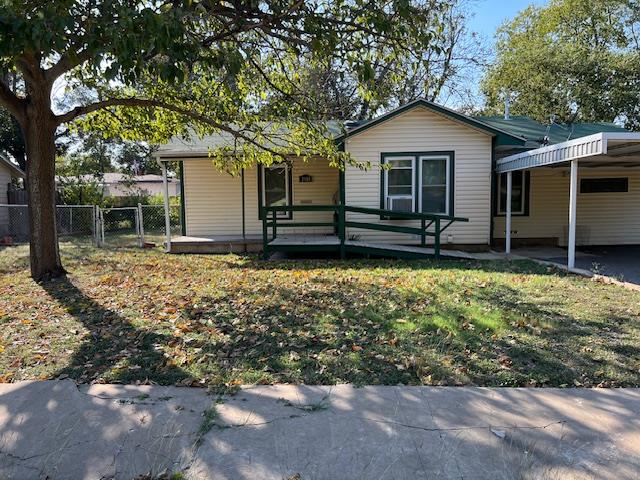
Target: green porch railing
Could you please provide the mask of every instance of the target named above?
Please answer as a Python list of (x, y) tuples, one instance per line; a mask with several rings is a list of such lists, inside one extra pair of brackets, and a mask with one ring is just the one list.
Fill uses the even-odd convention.
[[(278, 230), (283, 228), (332, 227), (339, 237), (339, 251), (342, 258), (344, 258), (349, 247), (346, 237), (346, 229), (350, 227), (364, 230), (385, 231), (419, 236), (421, 240), (420, 247), (426, 247), (426, 237), (434, 237), (434, 257), (439, 258), (440, 254), (442, 233), (455, 222), (468, 222), (468, 218), (425, 213), (403, 212), (344, 205), (296, 205), (294, 206), (277, 206), (261, 207), (261, 214), (263, 225), (263, 251), (266, 258), (272, 248), (269, 243), (277, 238)], [(277, 216), (281, 212), (328, 212), (333, 213), (334, 220), (330, 222), (296, 222)], [(377, 223), (347, 220), (346, 216), (347, 212), (376, 216), (386, 221), (405, 220), (420, 220), (420, 226), (412, 226), (383, 223)], [(319, 249), (317, 245), (310, 245), (303, 250)], [(271, 236), (268, 235), (271, 228)]]

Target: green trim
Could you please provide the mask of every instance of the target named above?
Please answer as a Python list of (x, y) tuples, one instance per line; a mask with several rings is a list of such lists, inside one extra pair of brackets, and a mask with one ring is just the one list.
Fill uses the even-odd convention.
[(504, 130), (499, 129), (481, 121), (428, 101), (424, 99), (418, 99), (380, 116), (347, 132), (336, 139), (336, 143), (342, 142), (347, 138), (357, 135), (370, 129), (385, 121), (389, 120), (408, 111), (418, 107), (426, 108), (436, 113), (488, 133), (496, 138), (496, 146), (513, 145), (524, 146), (526, 142), (526, 138), (514, 135)]
[(493, 246), (494, 242), (495, 216), (493, 211), (496, 204), (496, 192), (497, 184), (496, 175), (492, 173), (495, 172), (496, 164), (496, 142), (495, 138), (492, 139), (491, 158), (491, 173), (490, 198), (492, 213), (490, 219), (489, 246)]
[(246, 240), (246, 213), (245, 190), (245, 170), (246, 169), (242, 168), (241, 173), (241, 196), (242, 218), (242, 238)]
[(186, 208), (185, 204), (186, 200), (185, 198), (184, 175), (183, 171), (184, 167), (184, 162), (180, 161), (178, 171), (179, 169), (180, 194), (180, 201), (181, 223), (181, 234), (186, 237)]
[[(264, 169), (264, 165), (258, 165), (257, 177), (258, 185), (258, 219), (262, 221), (263, 203), (262, 201), (263, 197), (262, 184), (262, 180)], [(293, 181), (293, 165), (285, 165), (289, 173), (288, 177), (289, 197), (289, 204), (286, 206), (293, 206), (294, 202)], [(280, 220), (293, 220), (293, 215), (292, 211), (288, 211), (287, 217), (281, 217)]]
[[(447, 156), (449, 159), (449, 169), (448, 173), (449, 177), (449, 210), (443, 215), (455, 216), (455, 183), (456, 179), (455, 172), (455, 151), (451, 150), (449, 151), (434, 151), (412, 152), (382, 152), (380, 155), (380, 164), (384, 165), (389, 157), (406, 156), (413, 157), (414, 167), (414, 179), (413, 177), (415, 198), (414, 199), (414, 213), (425, 213), (429, 214), (431, 212), (420, 212), (421, 208), (420, 201), (420, 182), (422, 167), (422, 162), (420, 162), (420, 157), (425, 156)], [(383, 169), (380, 169), (380, 210), (387, 210), (384, 197), (385, 187), (385, 173)], [(379, 219), (390, 220), (396, 220), (401, 218), (394, 217), (382, 216)], [(436, 215), (442, 215), (444, 214), (433, 214)]]

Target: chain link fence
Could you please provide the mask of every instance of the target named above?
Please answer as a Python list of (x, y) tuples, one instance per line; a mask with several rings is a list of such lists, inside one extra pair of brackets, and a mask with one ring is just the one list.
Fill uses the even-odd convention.
[[(72, 237), (95, 242), (96, 236), (96, 207), (92, 205), (58, 205), (56, 209), (56, 215), (57, 229), (59, 237)], [(20, 205), (0, 204), (0, 238), (6, 239), (4, 243), (28, 243), (30, 236), (28, 209), (28, 205)]]
[[(92, 205), (58, 205), (56, 209), (56, 219), (59, 238), (70, 238), (91, 242), (99, 246), (109, 248), (162, 245), (166, 239), (164, 205), (140, 205), (133, 207), (102, 208)], [(0, 204), (0, 244), (25, 243), (29, 241), (28, 205), (18, 205)], [(170, 226), (172, 235), (179, 235), (181, 231), (180, 207), (173, 204), (170, 208)]]

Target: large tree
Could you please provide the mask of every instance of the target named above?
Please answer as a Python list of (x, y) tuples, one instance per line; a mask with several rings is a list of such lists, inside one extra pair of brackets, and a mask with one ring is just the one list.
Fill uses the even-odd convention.
[[(221, 132), (237, 140), (235, 151), (211, 152), (219, 164), (235, 152), (244, 163), (267, 162), (285, 154), (284, 143), (297, 154), (322, 153), (338, 164), (341, 155), (322, 127), (323, 112), (312, 99), (300, 94), (293, 66), (303, 58), (306, 62), (320, 64), (332, 61), (354, 72), (365, 88), (371, 77), (372, 65), (381, 58), (390, 60), (410, 48), (438, 51), (439, 13), (447, 11), (447, 0), (264, 0), (260, 1), (178, 0), (4, 0), (0, 6), (0, 79), (15, 74), (19, 80), (14, 86), (0, 80), (0, 103), (16, 118), (24, 133), (27, 157), (27, 187), (29, 198), (31, 275), (39, 281), (65, 274), (60, 260), (55, 225), (55, 132), (61, 125), (84, 117), (87, 126), (121, 134), (126, 139), (165, 139), (175, 134), (201, 134)], [(64, 90), (88, 89), (95, 93), (95, 99), (61, 112), (52, 110), (52, 89), (63, 80)]]
[(490, 111), (500, 112), (506, 95), (510, 95), (512, 113), (532, 116), (541, 121), (548, 121), (552, 114), (561, 121), (572, 121), (577, 118), (583, 121), (622, 121), (632, 128), (640, 128), (640, 71), (638, 64), (640, 57), (640, 7), (637, 2), (626, 0), (551, 0), (548, 5), (541, 7), (531, 6), (520, 13), (516, 18), (502, 26), (497, 35), (496, 62), (487, 72), (482, 85)]

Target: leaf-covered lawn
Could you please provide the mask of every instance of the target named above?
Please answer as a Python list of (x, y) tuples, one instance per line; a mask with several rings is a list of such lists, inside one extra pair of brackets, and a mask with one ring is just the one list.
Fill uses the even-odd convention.
[(640, 386), (640, 293), (576, 277), (566, 276), (528, 262), (485, 262), (362, 260), (294, 260), (265, 262), (254, 256), (168, 256), (157, 250), (101, 250), (85, 245), (63, 244), (63, 256), (69, 278), (38, 286), (29, 279), (25, 247), (0, 250), (0, 376), (3, 381), (68, 377), (84, 382), (151, 382), (226, 388), (241, 384), (286, 382), (316, 384), (338, 383), (515, 386)]

